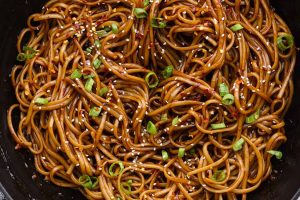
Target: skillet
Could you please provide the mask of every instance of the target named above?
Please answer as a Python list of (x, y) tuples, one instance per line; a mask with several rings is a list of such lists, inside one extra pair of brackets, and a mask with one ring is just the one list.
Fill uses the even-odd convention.
[[(14, 64), (17, 53), (16, 48), (16, 38), (21, 29), (26, 26), (26, 19), (32, 13), (41, 11), (42, 4), (46, 1), (28, 0), (0, 0), (0, 92), (0, 190), (0, 199), (12, 200), (10, 199), (20, 200), (35, 199), (39, 200), (70, 199), (79, 200), (84, 198), (77, 190), (60, 188), (48, 182), (44, 181), (42, 176), (36, 174), (32, 158), (26, 150), (16, 151), (14, 148), (15, 144), (11, 137), (6, 124), (6, 111), (10, 105), (16, 101), (9, 77), (10, 70)], [(295, 68), (294, 81), (295, 79), (295, 92), (293, 102), (285, 119), (286, 125), (286, 133), (288, 137), (288, 141), (281, 149), (284, 155), (283, 159), (280, 161), (273, 159), (273, 172), (268, 180), (262, 183), (258, 190), (248, 196), (250, 200), (277, 200), (298, 199), (300, 192), (296, 193), (300, 185), (300, 78), (300, 53), (298, 53), (298, 62)], [(297, 46), (300, 46), (300, 0), (270, 0), (272, 5), (291, 28), (296, 40)], [(13, 119), (17, 124), (18, 120), (17, 115)], [(35, 179), (31, 178), (36, 175)]]

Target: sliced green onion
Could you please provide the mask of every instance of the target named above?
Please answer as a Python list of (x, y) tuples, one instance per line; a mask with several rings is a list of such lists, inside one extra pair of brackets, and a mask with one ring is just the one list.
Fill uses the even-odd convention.
[(144, 0), (144, 7), (148, 6), (150, 3), (150, 1), (148, 0)]
[(93, 74), (89, 74), (87, 75), (83, 75), (84, 80), (85, 79), (94, 78), (96, 76)]
[(184, 157), (185, 152), (185, 148), (179, 148), (178, 151), (178, 157), (180, 158)]
[[(112, 177), (118, 176), (121, 172), (122, 174), (123, 169), (124, 171), (124, 166), (122, 162), (121, 161), (117, 161), (113, 163), (112, 163), (109, 168), (109, 172), (110, 176), (114, 176)], [(119, 169), (120, 168), (118, 172), (117, 170), (117, 172), (113, 170), (113, 169), (115, 165), (119, 165)]]
[(106, 26), (102, 29), (105, 30), (106, 32), (110, 32), (111, 30), (111, 26)]
[(170, 77), (171, 76), (172, 76), (174, 68), (171, 64), (170, 66), (168, 66), (163, 70), (162, 74), (164, 79), (166, 79)]
[(165, 28), (167, 24), (166, 23), (162, 18), (152, 18), (151, 23), (151, 27), (156, 28)]
[(33, 54), (26, 54), (26, 58), (29, 59), (33, 58), (35, 55), (35, 53), (31, 53)]
[(105, 95), (108, 91), (109, 90), (108, 87), (105, 87), (101, 88), (99, 92), (99, 96), (101, 96), (101, 97)]
[(116, 200), (122, 200), (122, 198), (118, 196), (117, 195)]
[(218, 129), (226, 128), (226, 127), (225, 123), (220, 123), (216, 124), (211, 124), (211, 128), (215, 130)]
[(241, 24), (237, 23), (239, 24), (236, 24), (230, 27), (231, 30), (235, 32), (243, 29), (244, 28)]
[(30, 59), (34, 57), (36, 55), (37, 51), (32, 48), (27, 46), (23, 46), (23, 51), (26, 52), (26, 51), (29, 53), (20, 53), (18, 54), (16, 59), (18, 60), (16, 61), (25, 61), (26, 59)]
[(131, 185), (133, 183), (132, 179), (130, 179), (126, 182)]
[(100, 59), (96, 58), (93, 62), (93, 67), (94, 65), (95, 69), (98, 69), (100, 67), (101, 63), (102, 63)]
[(18, 62), (19, 60), (21, 62), (26, 60), (27, 58), (25, 54), (23, 53), (19, 53), (16, 58)]
[(148, 6), (150, 4), (149, 0), (144, 0), (144, 4), (143, 2), (144, 7)]
[(234, 143), (232, 148), (233, 148), (234, 151), (238, 151), (241, 150), (245, 141), (243, 138), (240, 138), (239, 140)]
[(27, 46), (23, 46), (23, 51), (29, 51), (31, 53), (37, 53), (37, 51), (32, 48)]
[(168, 160), (169, 159), (169, 155), (168, 155), (167, 151), (163, 150), (162, 150), (161, 154), (162, 152), (162, 157), (164, 161)]
[(99, 181), (97, 177), (91, 177), (87, 175), (83, 175), (79, 177), (79, 182), (82, 186), (91, 190), (96, 188), (97, 184), (98, 186)]
[(133, 12), (136, 17), (136, 18), (140, 19), (141, 18), (146, 18), (147, 16), (148, 15), (146, 10), (142, 8), (134, 8)]
[(221, 97), (224, 97), (227, 93), (228, 95), (229, 91), (228, 87), (225, 83), (221, 83), (220, 85), (219, 83), (219, 92)]
[(99, 115), (102, 109), (99, 107), (92, 107), (89, 112), (89, 116), (94, 117), (100, 116)]
[(154, 123), (150, 121), (149, 120), (147, 124), (147, 128), (146, 128), (148, 133), (152, 135), (155, 135), (157, 133), (157, 129)]
[(123, 192), (127, 195), (130, 195), (132, 191), (131, 190), (131, 185), (126, 182), (122, 182), (121, 184), (121, 188)]
[(229, 94), (224, 95), (222, 99), (222, 103), (225, 105), (232, 105), (234, 102), (234, 96), (232, 94), (228, 93)]
[(165, 113), (161, 115), (161, 121), (167, 121), (168, 119), (167, 113)]
[(86, 175), (83, 175), (79, 177), (79, 181), (82, 186), (84, 186), (88, 183), (91, 182), (90, 176)]
[(279, 35), (277, 39), (277, 44), (278, 48), (282, 51), (284, 51), (291, 48), (294, 44), (294, 39), (292, 35), (287, 33), (283, 33)]
[(95, 81), (91, 78), (88, 78), (88, 79), (85, 84), (85, 89), (89, 92), (93, 91), (92, 90), (93, 85)]
[(100, 30), (95, 32), (97, 33), (97, 34), (99, 38), (102, 38), (107, 36), (108, 34), (108, 32), (104, 30)]
[(99, 40), (95, 40), (94, 45), (98, 48), (102, 47), (101, 46), (101, 44)]
[(70, 77), (72, 79), (81, 78), (82, 76), (81, 72), (77, 69), (75, 69), (72, 73)]
[(224, 181), (226, 177), (226, 172), (223, 170), (218, 170), (215, 172), (214, 173), (212, 177), (212, 180), (219, 182)]
[(172, 125), (174, 126), (178, 123), (179, 119), (178, 115), (177, 117), (172, 120)]
[[(159, 81), (157, 76), (154, 72), (150, 72), (146, 75), (145, 80), (149, 88), (154, 88), (158, 85)], [(154, 79), (153, 81), (155, 82), (151, 84), (149, 79), (151, 78)]]
[(24, 54), (26, 58), (26, 59), (30, 59), (34, 57), (36, 55), (37, 51), (32, 48), (27, 46), (23, 46), (23, 51), (25, 52), (26, 51), (30, 52), (25, 54)]
[(246, 123), (250, 124), (251, 123), (255, 122), (259, 117), (260, 113), (260, 109), (257, 110), (257, 111), (248, 117), (246, 119)]
[(35, 101), (36, 104), (47, 105), (49, 103), (48, 99), (44, 98), (38, 97)]
[(110, 26), (112, 27), (112, 32), (116, 34), (117, 32), (118, 34), (118, 27), (116, 23), (114, 23)]
[(91, 188), (88, 189), (95, 189), (97, 186), (99, 182), (99, 179), (96, 177), (91, 177), (92, 184)]
[(30, 59), (34, 57), (35, 55), (35, 53), (31, 53), (33, 54), (25, 54), (27, 59)]
[(92, 49), (93, 48), (89, 47), (88, 48), (87, 47), (85, 51), (90, 54), (92, 53)]
[(189, 149), (191, 150), (189, 151), (191, 155), (194, 155), (196, 153), (196, 149), (195, 148), (191, 148), (193, 149)]
[(266, 152), (270, 153), (268, 154), (274, 155), (277, 159), (281, 159), (283, 155), (281, 151), (271, 150), (270, 150)]

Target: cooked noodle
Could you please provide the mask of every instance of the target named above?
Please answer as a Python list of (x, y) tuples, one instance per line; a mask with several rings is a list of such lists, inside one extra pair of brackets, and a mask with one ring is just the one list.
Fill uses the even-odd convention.
[[(292, 73), (295, 65), (296, 51), (294, 45), (287, 42), (292, 39), (290, 31), (286, 24), (271, 8), (268, 0), (172, 0), (147, 2), (128, 0), (51, 0), (45, 4), (42, 12), (31, 15), (27, 22), (28, 28), (23, 29), (19, 36), (17, 46), (21, 62), (13, 68), (11, 76), (18, 104), (12, 105), (8, 111), (8, 126), (18, 148), (27, 148), (33, 154), (36, 170), (57, 186), (79, 188), (88, 199), (246, 199), (247, 194), (255, 190), (272, 172), (271, 155), (286, 139), (283, 118), (291, 103), (293, 92)], [(13, 127), (12, 116), (16, 109), (20, 111), (18, 126)], [(221, 94), (221, 86), (225, 87), (226, 94)], [(171, 71), (164, 75), (167, 65)], [(230, 98), (224, 103), (225, 95)]]

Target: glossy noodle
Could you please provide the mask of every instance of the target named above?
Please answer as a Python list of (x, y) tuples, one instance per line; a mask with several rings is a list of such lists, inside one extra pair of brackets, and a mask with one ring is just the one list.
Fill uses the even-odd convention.
[[(10, 107), (7, 118), (10, 131), (19, 148), (28, 149), (34, 157), (35, 169), (48, 180), (59, 186), (80, 189), (88, 199), (228, 199), (246, 199), (247, 194), (255, 190), (272, 173), (271, 156), (281, 159), (282, 153), (277, 149), (286, 139), (283, 118), (291, 103), (294, 89), (292, 75), (296, 59), (296, 50), (289, 28), (271, 7), (268, 0), (168, 0), (164, 1), (102, 0), (51, 0), (46, 3), (40, 13), (33, 14), (28, 18), (27, 27), (20, 32), (17, 45), (19, 62), (12, 70), (11, 78), (18, 103)], [(19, 122), (13, 122), (12, 114), (20, 114)]]

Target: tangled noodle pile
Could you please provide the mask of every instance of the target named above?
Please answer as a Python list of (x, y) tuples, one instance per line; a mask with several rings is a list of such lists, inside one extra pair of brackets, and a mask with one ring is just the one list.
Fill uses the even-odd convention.
[[(8, 125), (18, 148), (27, 148), (33, 154), (36, 170), (57, 186), (78, 188), (90, 199), (246, 199), (247, 193), (253, 191), (270, 175), (272, 168), (270, 160), (273, 154), (280, 159), (282, 155), (277, 149), (286, 140), (283, 117), (291, 103), (293, 92), (292, 74), (296, 59), (293, 38), (287, 25), (271, 8), (268, 0), (167, 0), (163, 1), (119, 0), (51, 0), (45, 4), (41, 13), (32, 14), (28, 19), (28, 27), (21, 31), (17, 44), (19, 65), (14, 66), (11, 76), (18, 104), (12, 105), (8, 111)], [(20, 110), (20, 120), (17, 127), (13, 127), (12, 116), (15, 109)]]

